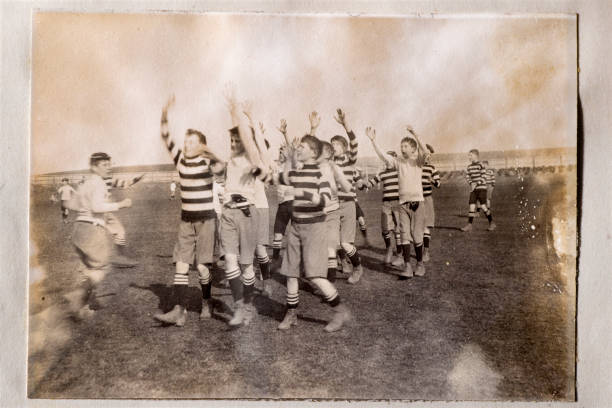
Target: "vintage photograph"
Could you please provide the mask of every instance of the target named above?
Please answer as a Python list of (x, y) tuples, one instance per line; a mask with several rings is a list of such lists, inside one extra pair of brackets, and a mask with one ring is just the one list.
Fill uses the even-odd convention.
[(30, 399), (261, 399), (481, 401), (576, 401), (576, 300), (578, 127), (579, 123), (577, 16), (569, 14), (362, 15), (234, 13), (81, 13), (36, 11), (32, 16), (30, 187), (30, 245), (27, 394)]

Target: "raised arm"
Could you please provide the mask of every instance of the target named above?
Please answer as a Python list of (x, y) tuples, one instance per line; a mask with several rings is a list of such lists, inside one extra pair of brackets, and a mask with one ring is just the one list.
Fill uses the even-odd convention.
[(413, 136), (417, 143), (418, 148), (418, 152), (417, 165), (420, 167), (424, 166), (426, 162), (427, 156), (427, 151), (423, 144), (421, 143), (420, 139), (413, 129), (411, 125), (406, 125), (406, 130)]
[(316, 136), (316, 130), (318, 127), (320, 123), (320, 118), (319, 114), (315, 111), (312, 111), (309, 116), (310, 127), (310, 131), (309, 135)]
[(162, 109), (161, 122), (161, 135), (162, 139), (165, 143), (168, 150), (172, 158), (175, 165), (177, 165), (181, 154), (181, 150), (171, 137), (170, 137), (168, 125), (168, 111), (171, 106), (175, 103), (175, 97), (173, 94)]
[(336, 183), (340, 190), (347, 193), (352, 190), (352, 186), (350, 182), (346, 177), (340, 167), (334, 163), (330, 161), (329, 164), (333, 172)]
[(230, 85), (226, 86), (225, 95), (226, 104), (230, 114), (232, 124), (231, 128), (236, 129), (242, 144), (245, 150), (246, 156), (253, 166), (263, 168), (263, 164), (254, 141), (252, 132), (249, 126), (244, 122), (243, 117), (245, 115), (240, 114), (238, 104), (233, 87)]
[(337, 109), (336, 114), (334, 118), (337, 122), (343, 126), (347, 134), (349, 141), (348, 157), (350, 164), (355, 164), (356, 162), (358, 151), (358, 143), (355, 135), (347, 121), (345, 112), (341, 109)]
[(380, 148), (376, 142), (376, 133), (374, 128), (368, 126), (365, 131), (367, 136), (370, 140), (378, 157), (382, 160), (387, 168), (394, 168), (394, 163)]

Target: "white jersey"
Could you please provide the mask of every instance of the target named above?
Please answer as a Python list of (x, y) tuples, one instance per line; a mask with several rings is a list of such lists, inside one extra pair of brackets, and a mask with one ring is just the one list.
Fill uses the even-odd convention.
[(70, 200), (75, 191), (70, 185), (66, 184), (67, 185), (63, 185), (57, 190), (60, 196), (60, 200), (65, 201)]

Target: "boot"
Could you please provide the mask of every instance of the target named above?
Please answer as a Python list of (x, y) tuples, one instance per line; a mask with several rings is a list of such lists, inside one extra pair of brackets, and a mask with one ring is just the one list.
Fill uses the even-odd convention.
[(345, 305), (341, 303), (334, 308), (334, 315), (331, 321), (325, 327), (325, 332), (334, 332), (340, 330), (345, 323), (349, 321), (351, 316), (349, 310)]
[(399, 279), (401, 280), (405, 280), (413, 277), (414, 275), (410, 263), (406, 263), (404, 267), (404, 269), (399, 275)]
[(234, 313), (232, 318), (228, 323), (229, 325), (234, 327), (239, 326), (242, 324), (245, 318), (245, 314), (246, 314), (244, 302), (243, 300), (239, 300), (235, 302), (235, 308)]
[(425, 267), (423, 262), (417, 262), (415, 273), (414, 273), (415, 275), (420, 277), (425, 275)]
[(295, 308), (288, 308), (284, 317), (282, 321), (278, 326), (278, 330), (287, 330), (291, 328), (291, 326), (297, 325), (298, 324), (297, 313), (297, 309)]
[(202, 304), (202, 308), (201, 312), (199, 316), (200, 320), (208, 319), (212, 317), (213, 307), (213, 303), (211, 299), (203, 299)]
[(361, 265), (358, 265), (360, 266), (354, 268), (352, 273), (348, 279), (348, 283), (355, 284), (360, 280), (363, 274), (363, 269)]
[(139, 264), (138, 261), (128, 256), (126, 248), (124, 245), (115, 245), (116, 249), (116, 254), (112, 261), (113, 265), (120, 268), (131, 268)]
[(158, 314), (154, 315), (154, 318), (162, 323), (173, 324), (179, 327), (185, 326), (187, 312), (185, 308), (179, 305), (175, 305), (173, 309), (169, 312), (164, 314)]
[(472, 224), (470, 223), (468, 224), (462, 228), (461, 227), (461, 231), (465, 232), (469, 232), (472, 231)]

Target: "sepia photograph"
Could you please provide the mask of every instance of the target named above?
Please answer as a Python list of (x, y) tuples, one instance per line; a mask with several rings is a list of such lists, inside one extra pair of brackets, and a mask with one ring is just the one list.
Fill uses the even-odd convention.
[(28, 309), (27, 314), (27, 398), (32, 399), (102, 399), (486, 401), (576, 402), (577, 396), (577, 277), (581, 108), (578, 92), (578, 19), (576, 14), (465, 14), (361, 15), (203, 12), (83, 13), (39, 10), (32, 13)]

